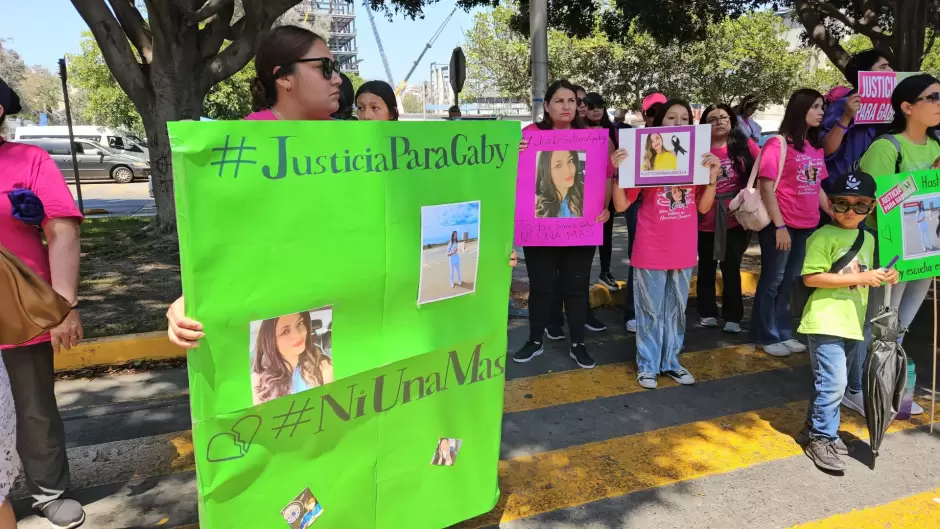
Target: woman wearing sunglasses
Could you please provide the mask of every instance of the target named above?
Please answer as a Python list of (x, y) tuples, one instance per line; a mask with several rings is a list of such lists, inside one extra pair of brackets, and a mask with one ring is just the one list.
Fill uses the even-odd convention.
[[(255, 111), (247, 116), (245, 120), (330, 120), (332, 115), (339, 109), (341, 80), (337, 64), (324, 39), (311, 31), (293, 26), (278, 26), (263, 36), (255, 59), (256, 77), (251, 84)], [(204, 337), (202, 324), (185, 316), (184, 297), (179, 297), (168, 309), (168, 336), (172, 344), (188, 349), (198, 347), (198, 340)], [(510, 266), (515, 266), (517, 252), (513, 251), (510, 257)]]
[[(889, 134), (876, 139), (862, 157), (860, 163), (861, 170), (876, 177), (940, 167), (940, 141), (937, 137), (937, 128), (940, 123), (940, 82), (931, 75), (921, 74), (903, 80), (896, 86), (891, 99), (895, 119), (889, 127)], [(869, 292), (869, 311), (865, 319), (865, 342), (849, 367), (849, 382), (843, 405), (863, 415), (864, 411), (861, 389), (862, 373), (867, 347), (871, 340), (869, 321), (883, 303), (884, 293), (880, 288), (872, 288)], [(928, 278), (900, 283), (892, 287), (890, 305), (897, 311), (902, 329), (906, 331), (916, 315), (928, 293), (932, 280)], [(866, 220), (866, 224), (877, 234), (876, 214), (872, 214)], [(921, 407), (913, 402), (911, 414), (924, 413)], [(877, 260), (878, 252), (876, 248), (875, 255)]]

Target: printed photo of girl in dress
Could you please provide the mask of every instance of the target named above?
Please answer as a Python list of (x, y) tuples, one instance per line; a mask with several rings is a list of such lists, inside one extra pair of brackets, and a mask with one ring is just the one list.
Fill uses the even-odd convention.
[(540, 218), (581, 218), (583, 213), (584, 187), (585, 176), (580, 159), (580, 151), (565, 150), (561, 151), (542, 151), (538, 153), (538, 160), (536, 173), (535, 200), (535, 217)]
[(332, 359), (322, 348), (323, 339), (320, 333), (325, 334), (332, 322), (332, 307), (323, 308), (252, 322), (250, 332), (254, 345), (251, 351), (251, 379), (254, 404), (259, 404), (288, 395), (294, 394), (333, 382), (334, 374)]
[(463, 440), (448, 438), (441, 438), (431, 462), (432, 465), (441, 466), (453, 466)]

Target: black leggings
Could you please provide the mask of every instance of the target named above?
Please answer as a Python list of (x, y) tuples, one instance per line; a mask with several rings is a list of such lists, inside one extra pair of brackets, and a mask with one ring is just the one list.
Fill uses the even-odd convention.
[[(740, 269), (743, 256), (746, 250), (750, 235), (743, 227), (737, 226), (727, 230), (725, 253), (724, 259), (720, 263), (723, 281), (722, 306), (722, 317), (727, 322), (740, 323), (743, 317), (743, 299)], [(697, 307), (701, 318), (718, 318), (718, 313), (716, 298), (716, 276), (719, 263), (713, 259), (714, 243), (714, 233), (698, 231), (698, 256)]]
[(600, 273), (603, 275), (610, 273), (610, 268), (612, 257), (612, 233), (615, 213), (612, 202), (608, 209), (610, 213), (610, 217), (604, 225), (604, 235), (603, 244), (599, 246), (600, 266)]
[(576, 246), (572, 247), (523, 247), (530, 287), (529, 304), (530, 340), (541, 342), (546, 327), (559, 322), (561, 305), (567, 308), (566, 314), (572, 343), (583, 343), (585, 333), (584, 328), (590, 308), (589, 299), (590, 272), (595, 249), (593, 246)]

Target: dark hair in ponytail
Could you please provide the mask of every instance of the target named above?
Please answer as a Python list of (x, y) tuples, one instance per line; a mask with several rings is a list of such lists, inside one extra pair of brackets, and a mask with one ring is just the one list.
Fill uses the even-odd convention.
[[(894, 118), (888, 127), (887, 132), (891, 134), (899, 134), (905, 132), (907, 125), (907, 118), (900, 106), (905, 102), (913, 104), (917, 98), (921, 93), (932, 85), (940, 81), (929, 74), (920, 74), (906, 78), (896, 85), (891, 97), (891, 101), (894, 112)], [(940, 143), (940, 139), (937, 138), (938, 129), (937, 125), (932, 127), (928, 127), (927, 136)]]
[[(295, 61), (302, 59), (311, 47), (318, 42), (326, 42), (323, 38), (317, 34), (301, 27), (293, 26), (277, 26), (263, 35), (255, 58), (256, 77), (252, 81), (251, 89), (252, 93), (254, 110), (258, 111), (270, 108), (277, 102), (277, 95), (275, 83), (277, 77), (289, 74), (293, 71)], [(276, 67), (281, 67), (276, 76), (274, 71)]]
[[(578, 87), (567, 80), (563, 79), (555, 81), (549, 85), (546, 91), (544, 99), (544, 104), (549, 103), (559, 89), (564, 89), (569, 90), (577, 96), (577, 91), (584, 89)], [(545, 110), (541, 121), (536, 123), (537, 128), (541, 130), (553, 130), (554, 124), (547, 110)], [(581, 119), (576, 111), (570, 126), (573, 129), (581, 129), (585, 128), (585, 124)]]

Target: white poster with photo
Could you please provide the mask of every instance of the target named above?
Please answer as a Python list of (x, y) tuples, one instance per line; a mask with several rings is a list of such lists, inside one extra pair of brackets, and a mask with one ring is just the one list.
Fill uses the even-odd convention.
[(627, 151), (627, 157), (619, 167), (619, 186), (623, 188), (700, 185), (707, 185), (710, 180), (710, 173), (708, 168), (701, 165), (704, 155), (710, 152), (711, 140), (711, 125), (696, 125), (694, 126), (678, 126), (620, 129), (620, 148)]

